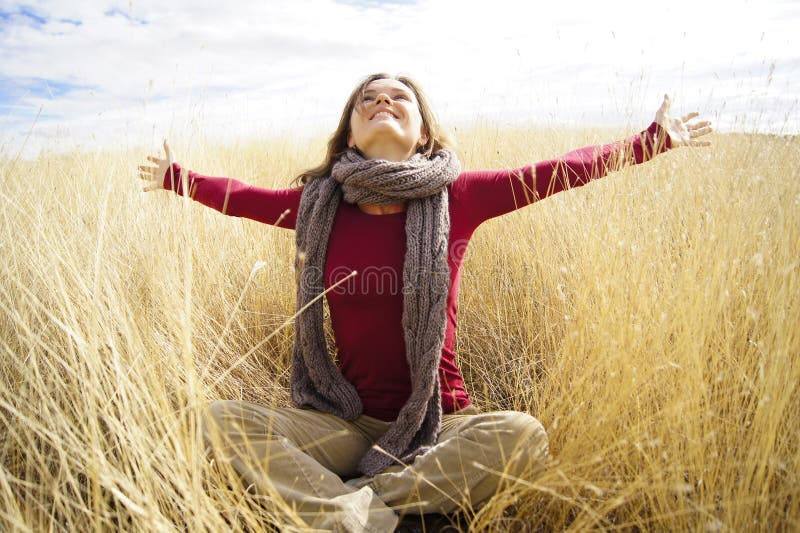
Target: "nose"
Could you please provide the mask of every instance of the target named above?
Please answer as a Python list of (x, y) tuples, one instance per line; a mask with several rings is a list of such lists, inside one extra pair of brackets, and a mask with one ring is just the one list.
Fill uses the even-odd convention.
[(385, 103), (386, 104), (391, 105), (392, 101), (390, 97), (385, 93), (380, 93), (376, 96), (375, 100), (375, 104)]

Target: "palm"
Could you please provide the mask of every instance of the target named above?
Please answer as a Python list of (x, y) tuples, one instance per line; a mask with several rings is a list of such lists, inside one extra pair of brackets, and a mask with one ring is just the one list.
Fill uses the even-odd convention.
[(689, 113), (681, 118), (669, 116), (670, 111), (671, 101), (668, 95), (665, 95), (661, 106), (657, 112), (654, 121), (660, 125), (668, 134), (673, 147), (684, 146), (707, 146), (711, 145), (711, 141), (707, 140), (698, 140), (697, 138), (708, 134), (713, 131), (710, 121), (705, 121), (690, 123), (690, 120), (700, 115), (696, 112)]
[(139, 177), (148, 182), (143, 189), (145, 191), (150, 191), (164, 188), (163, 181), (167, 171), (175, 159), (165, 138), (163, 146), (164, 146), (165, 158), (161, 158), (152, 156), (147, 156), (147, 160), (156, 165), (150, 166), (141, 165), (138, 167), (139, 171)]

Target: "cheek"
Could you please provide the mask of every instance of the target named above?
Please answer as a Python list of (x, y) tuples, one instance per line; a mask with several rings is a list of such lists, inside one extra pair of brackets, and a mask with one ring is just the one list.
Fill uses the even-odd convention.
[(415, 127), (421, 128), (423, 123), (421, 114), (415, 105), (409, 112), (408, 116), (412, 119), (411, 121)]
[(347, 136), (348, 144), (351, 148), (356, 145), (356, 138), (360, 133), (361, 129), (359, 120), (355, 112), (351, 115), (350, 123), (349, 132)]

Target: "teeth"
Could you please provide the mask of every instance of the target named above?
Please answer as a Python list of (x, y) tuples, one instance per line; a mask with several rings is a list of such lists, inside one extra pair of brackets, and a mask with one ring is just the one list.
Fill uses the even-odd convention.
[(382, 112), (375, 113), (377, 114), (372, 118), (377, 118), (381, 116), (390, 118), (394, 118), (394, 116), (390, 113), (386, 111), (382, 111)]

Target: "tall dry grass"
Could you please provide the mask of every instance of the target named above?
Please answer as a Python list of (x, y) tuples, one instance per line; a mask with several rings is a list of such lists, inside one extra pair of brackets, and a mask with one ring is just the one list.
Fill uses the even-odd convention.
[[(713, 149), (677, 151), (487, 223), (475, 234), (464, 265), (457, 350), (472, 398), (483, 409), (519, 409), (536, 415), (549, 430), (553, 463), (541, 477), (512, 481), (485, 506), (464, 513), (474, 530), (495, 530), (516, 521), (532, 530), (603, 529), (775, 531), (800, 528), (800, 393), (800, 139), (757, 135), (716, 135)], [(198, 431), (198, 407), (217, 398), (286, 403), (292, 327), (281, 327), (293, 312), (292, 232), (223, 216), (167, 193), (140, 193), (134, 170), (145, 152), (48, 155), (32, 161), (0, 161), (0, 255), (0, 425), (0, 530), (192, 530), (259, 529), (279, 519), (284, 529), (298, 524), (277, 501), (265, 501), (243, 491), (230, 470), (207, 459)], [(234, 176), (262, 186), (284, 186), (293, 174), (320, 159), (323, 141), (276, 141), (221, 147), (188, 137), (172, 139), (182, 163), (205, 173)], [(510, 167), (618, 136), (621, 132), (497, 130), (485, 127), (460, 133), (460, 152), (466, 168)]]

